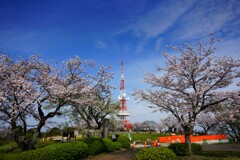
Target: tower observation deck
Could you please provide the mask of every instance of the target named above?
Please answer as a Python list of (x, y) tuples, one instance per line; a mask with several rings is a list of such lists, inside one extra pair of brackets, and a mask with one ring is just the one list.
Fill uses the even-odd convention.
[(119, 102), (119, 106), (118, 110), (117, 115), (124, 130), (126, 130), (130, 131), (133, 125), (131, 124), (129, 119), (130, 113), (128, 111), (127, 105), (126, 103), (128, 99), (129, 101), (129, 99), (126, 94), (125, 92), (124, 79), (124, 66), (122, 61), (121, 64), (121, 73), (120, 90), (120, 95), (118, 96)]

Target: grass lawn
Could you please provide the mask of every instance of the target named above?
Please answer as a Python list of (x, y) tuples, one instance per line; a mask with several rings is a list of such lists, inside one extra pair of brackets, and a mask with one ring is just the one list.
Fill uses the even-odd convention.
[[(152, 132), (150, 135), (148, 132), (139, 132), (138, 134), (135, 132), (131, 132), (130, 135), (132, 140), (135, 141), (139, 140), (140, 141), (144, 141), (142, 142), (152, 140), (156, 140), (159, 138), (157, 137), (165, 136), (169, 136), (169, 135), (157, 133)], [(129, 132), (118, 132), (120, 133), (115, 133), (121, 135), (128, 136)]]

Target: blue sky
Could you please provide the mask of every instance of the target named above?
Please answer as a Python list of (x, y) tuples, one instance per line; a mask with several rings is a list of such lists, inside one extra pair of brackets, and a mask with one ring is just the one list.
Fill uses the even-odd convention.
[[(217, 46), (217, 56), (229, 55), (235, 58), (240, 58), (240, 1), (234, 0), (204, 0), (200, 1), (194, 0), (168, 0), (164, 1), (158, 0), (123, 0), (119, 1), (115, 0), (73, 0), (69, 1), (57, 0), (44, 0), (40, 1), (30, 0), (0, 0), (0, 47), (2, 51), (6, 51), (9, 55), (16, 57), (20, 56), (27, 57), (38, 52), (43, 60), (63, 61), (77, 55), (86, 60), (94, 60), (100, 65), (112, 65), (115, 76), (112, 82), (119, 89), (120, 73), (120, 63), (123, 59), (125, 66), (126, 90), (130, 98), (128, 104), (129, 110), (132, 114), (132, 121), (154, 120), (158, 122), (163, 114), (158, 113), (154, 114), (142, 103), (137, 103), (131, 95), (134, 89), (144, 88), (146, 86), (142, 82), (145, 73), (149, 71), (154, 72), (155, 65), (164, 65), (164, 60), (161, 55), (161, 51), (166, 50), (168, 45), (181, 45), (185, 42), (195, 44), (199, 41), (206, 41), (210, 31), (222, 40)], [(120, 90), (115, 90), (113, 95), (116, 99)]]

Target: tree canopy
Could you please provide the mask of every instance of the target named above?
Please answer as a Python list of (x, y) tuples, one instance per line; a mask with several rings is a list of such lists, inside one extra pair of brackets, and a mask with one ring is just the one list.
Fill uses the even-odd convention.
[[(90, 96), (87, 98), (78, 98), (84, 95), (94, 95), (99, 93), (97, 92), (105, 93), (109, 93), (111, 88), (108, 82), (112, 79), (112, 74), (108, 72), (111, 67), (99, 67), (92, 61), (86, 61), (82, 60), (77, 56), (65, 62), (58, 68), (41, 60), (38, 55), (33, 55), (27, 59), (21, 58), (17, 61), (15, 61), (10, 57), (6, 55), (0, 55), (0, 62), (0, 120), (10, 125), (13, 137), (19, 146), (24, 149), (32, 149), (40, 132), (41, 128), (45, 125), (48, 120), (57, 115), (60, 115), (63, 107), (73, 103), (81, 105), (82, 104), (90, 103), (94, 100), (94, 96)], [(33, 117), (38, 124), (34, 127), (35, 129), (34, 136), (30, 139), (26, 135), (29, 124), (28, 119)], [(19, 131), (19, 127), (21, 128), (21, 132)]]
[(233, 80), (238, 77), (239, 73), (240, 61), (227, 56), (218, 58), (213, 56), (215, 51), (214, 45), (218, 40), (211, 35), (210, 40), (208, 44), (199, 43), (198, 47), (193, 47), (186, 43), (184, 47), (172, 46), (171, 49), (178, 52), (175, 54), (170, 54), (164, 51), (163, 55), (166, 60), (166, 67), (163, 68), (157, 67), (157, 71), (163, 73), (159, 75), (156, 73), (147, 73), (143, 81), (151, 85), (147, 90), (135, 90), (134, 95), (140, 100), (146, 101), (153, 105), (151, 107), (157, 110), (169, 112), (177, 119), (184, 131), (186, 140), (190, 145), (190, 135), (193, 131), (197, 115), (207, 109), (227, 100), (231, 94), (223, 90), (232, 84)]

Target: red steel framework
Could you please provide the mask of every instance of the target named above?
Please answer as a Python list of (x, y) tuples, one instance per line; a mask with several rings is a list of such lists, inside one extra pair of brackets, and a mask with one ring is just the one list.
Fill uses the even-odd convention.
[(133, 125), (130, 122), (128, 117), (130, 116), (130, 113), (128, 112), (127, 103), (126, 103), (129, 98), (126, 96), (124, 82), (124, 66), (122, 61), (121, 63), (121, 73), (120, 90), (120, 95), (118, 96), (119, 100), (119, 105), (120, 105), (118, 110), (117, 115), (119, 118), (124, 130), (130, 131)]

